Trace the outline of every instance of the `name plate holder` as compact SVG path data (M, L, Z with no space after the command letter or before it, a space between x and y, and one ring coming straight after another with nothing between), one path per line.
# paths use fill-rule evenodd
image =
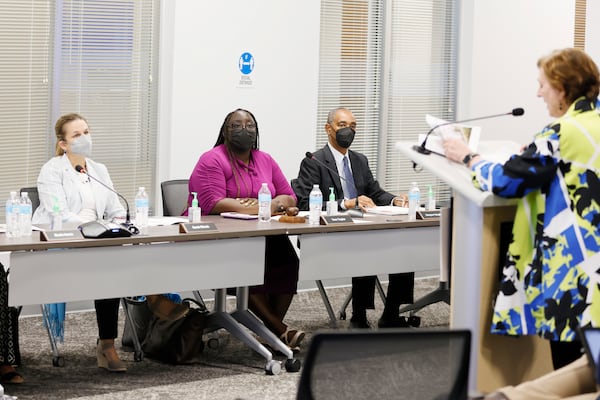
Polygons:
M322 216L321 218L321 222L323 222L323 226L324 225L343 224L354 223L351 216L349 215L336 215L332 216Z
M416 219L425 220L423 219L440 218L441 216L441 210L439 209L437 210L417 211L416 214Z
M218 229L214 223L203 223L179 223L179 233L200 233L208 231L215 231Z
M58 241L78 239L84 239L84 238L80 230L76 229L74 230L66 230L44 231L40 231L40 241Z

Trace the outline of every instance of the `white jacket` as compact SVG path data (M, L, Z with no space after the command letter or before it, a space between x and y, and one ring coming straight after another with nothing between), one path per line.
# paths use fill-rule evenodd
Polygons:
M39 194L40 205L36 210L32 218L32 223L37 224L50 223L50 218L55 202L59 204L64 222L79 223L83 222L78 215L82 208L82 199L79 189L80 178L79 173L72 166L67 156L63 155L52 158L43 166L38 177L37 186ZM109 220L116 217L125 217L125 211L117 195L106 188L91 178L90 182L95 201L98 218ZM86 158L87 173L108 186L113 187L108 171L104 164L98 163Z

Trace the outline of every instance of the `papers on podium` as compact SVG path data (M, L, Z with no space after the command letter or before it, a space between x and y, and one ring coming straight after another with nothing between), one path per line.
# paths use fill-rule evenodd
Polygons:
M472 152L477 152L477 150L481 133L481 128L482 127L448 123L448 121L427 114L425 117L427 123L430 128L435 128L428 137L426 145L426 149L439 153L444 154L444 152L442 144L443 140L455 137L462 138L468 145ZM420 134L418 138L418 144L422 143L425 138L426 134ZM443 126L437 126L442 124L448 124Z
M366 208L366 212L371 214L384 215L392 216L395 215L408 215L408 207L386 206L377 206L370 208Z

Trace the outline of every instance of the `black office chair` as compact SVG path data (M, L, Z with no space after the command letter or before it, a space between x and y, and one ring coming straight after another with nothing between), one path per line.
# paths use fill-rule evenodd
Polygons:
M163 216L180 216L184 213L188 206L188 201L189 191L188 187L189 179L176 179L174 180L169 180L161 182L161 188L163 211Z
M406 399L417 400L448 399L452 400L467 399L470 343L471 337L470 330L387 329L378 331L363 330L359 331L336 331L316 333L313 337L306 355L297 395L298 400L343 398L347 400L358 399Z

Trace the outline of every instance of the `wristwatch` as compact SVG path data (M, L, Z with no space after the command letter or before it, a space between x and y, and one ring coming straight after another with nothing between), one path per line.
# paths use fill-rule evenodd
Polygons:
M479 154L475 153L469 153L463 158L462 163L466 166L468 166L470 162L474 157L479 156Z

